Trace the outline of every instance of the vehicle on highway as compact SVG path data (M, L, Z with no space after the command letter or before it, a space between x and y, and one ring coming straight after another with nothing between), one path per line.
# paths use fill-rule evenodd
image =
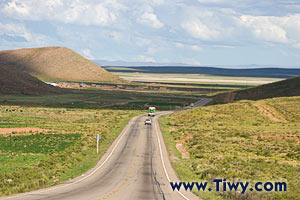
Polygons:
M152 120L150 119L146 119L145 121L145 125L152 125Z
M154 117L155 115L156 108L154 107L149 107L148 110L148 116Z
M190 107L194 107L194 103L192 103L191 102Z

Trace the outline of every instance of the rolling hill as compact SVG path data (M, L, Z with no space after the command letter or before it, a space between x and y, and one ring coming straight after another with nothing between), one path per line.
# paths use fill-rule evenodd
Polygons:
M34 95L49 94L53 94L62 93L63 89L59 88L49 85L30 75L25 72L22 71L3 64L0 64L0 95L9 94L19 94Z
M280 180L288 182L288 190L285 192L252 192L248 190L246 195L239 192L199 192L198 194L204 199L231 199L258 200L300 199L299 187L300 181L299 177L300 155L300 103L300 96L294 97L282 97L255 101L245 100L232 103L200 107L178 112L163 116L160 120L164 138L167 146L173 167L184 181L190 181L198 180L211 182L214 178L226 177L226 181L247 180L251 186L257 181L270 180ZM213 187L212 191L216 191ZM212 187L216 186L211 184Z
M214 95L214 99L215 103L226 103L235 101L240 100L257 100L264 99L268 98L281 97L300 96L300 76L281 81L263 85L247 89L232 92L219 94L215 96Z
M0 51L0 64L5 64L15 68L20 69L44 81L61 81L84 82L99 82L120 83L125 81L116 76L100 67L96 64L89 60L81 56L75 52L70 49L63 47L45 47L43 48L28 48L16 50L12 50Z

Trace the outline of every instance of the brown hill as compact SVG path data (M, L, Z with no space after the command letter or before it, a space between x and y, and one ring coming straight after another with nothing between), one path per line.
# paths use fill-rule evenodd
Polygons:
M26 72L44 81L58 81L91 82L107 82L120 83L125 81L116 76L109 72L103 69L91 61L81 56L75 52L67 48L63 47L46 47L42 48L30 48L15 50L0 51L0 64L4 64L12 66L17 69L21 69Z
M0 95L7 94L27 94L32 95L51 94L62 93L63 89L59 88L49 85L30 75L20 70L15 69L10 66L2 64L0 64Z
M268 98L281 97L300 96L300 76L281 81L263 85L252 88L237 91L226 93L219 94L214 97L214 101L217 103L226 103L238 100L255 100L264 99Z

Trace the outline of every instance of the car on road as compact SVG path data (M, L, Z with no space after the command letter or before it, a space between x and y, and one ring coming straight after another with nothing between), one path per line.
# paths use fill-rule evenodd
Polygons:
M152 125L152 120L150 119L146 119L145 121L145 125Z

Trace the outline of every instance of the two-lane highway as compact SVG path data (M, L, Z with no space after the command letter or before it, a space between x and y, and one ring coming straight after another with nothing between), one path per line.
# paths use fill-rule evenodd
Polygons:
M190 192L183 192L172 191L169 181L178 181L177 176L170 163L166 149L157 120L158 116L170 113L172 112L159 112L157 117L152 118L152 125L145 125L144 122L147 117L146 115L141 115L133 118L114 142L96 166L85 174L64 184L53 187L40 190L2 198L0 200L8 199L19 200L91 200L120 199L124 200L157 199L199 199Z

